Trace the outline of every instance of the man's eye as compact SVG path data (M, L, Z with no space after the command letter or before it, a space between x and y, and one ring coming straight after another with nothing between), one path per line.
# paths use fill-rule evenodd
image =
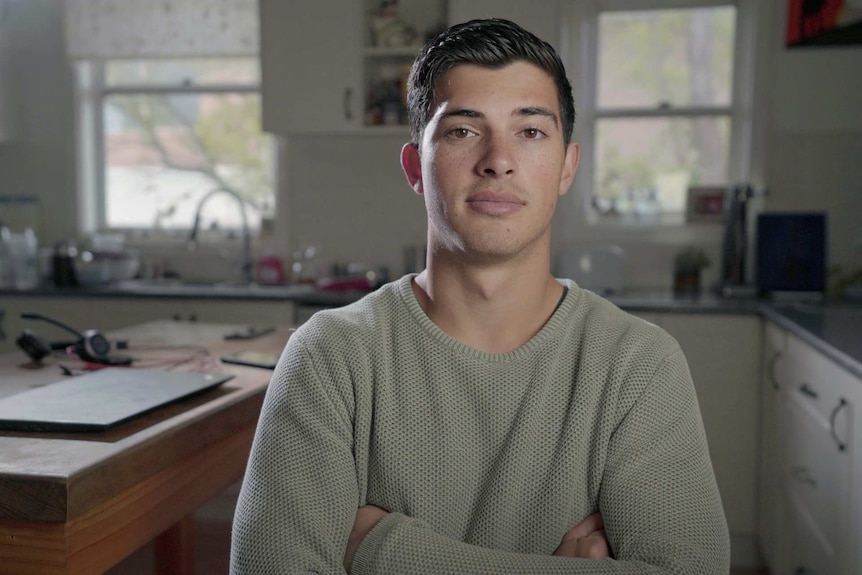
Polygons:
M529 139L539 139L545 136L544 132L543 132L537 128L527 128L522 132L524 136Z
M448 136L458 139L462 139L470 137L472 134L471 130L461 127L457 127L459 128L454 128L448 132Z

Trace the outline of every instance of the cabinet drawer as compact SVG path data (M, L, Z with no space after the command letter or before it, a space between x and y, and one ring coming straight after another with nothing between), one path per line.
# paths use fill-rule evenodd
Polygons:
M787 396L783 428L786 450L783 481L787 489L810 515L814 523L814 527L830 545L840 548L849 527L850 482L850 456L847 450L841 450L835 440L831 420L822 416L815 403L815 399L797 390L792 390ZM849 405L845 404L840 415L850 420Z
M790 493L786 499L786 506L782 514L783 518L781 525L781 556L779 562L778 573L813 575L836 575L841 573L839 559L836 555L835 550L828 542L824 540L804 506Z
M844 450L851 448L847 444L850 440L850 426L849 409L845 409L846 399L841 390L857 385L851 374L828 358L793 335L788 333L785 370L781 371L782 382L789 395L799 393L812 400L806 404L818 414L818 419L827 429L834 420L836 444L844 445Z

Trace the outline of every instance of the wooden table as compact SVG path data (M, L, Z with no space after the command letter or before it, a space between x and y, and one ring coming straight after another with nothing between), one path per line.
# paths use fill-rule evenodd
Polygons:
M105 432L70 433L0 432L0 573L29 574L88 574L102 573L153 539L158 573L193 573L193 511L242 478L266 387L273 372L267 370L219 363L221 353L244 350L280 353L291 332L286 326L254 340L225 341L222 336L240 326L162 321L108 333L109 340L128 340L127 354L140 359L137 365L159 370L184 359L190 359L172 369L228 372L237 376L216 389L133 419ZM60 369L52 361L38 367L20 352L0 355L0 397L63 379ZM71 368L76 362L63 362Z

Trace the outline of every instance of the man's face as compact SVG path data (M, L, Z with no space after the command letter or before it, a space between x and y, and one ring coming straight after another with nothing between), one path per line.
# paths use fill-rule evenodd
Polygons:
M432 118L425 129L420 148L408 144L402 152L402 164L413 189L424 196L429 218L429 247L461 252L480 261L498 261L532 253L550 245L550 224L558 197L568 190L577 168L579 150L576 143L565 146L555 84L550 76L538 67L525 62L516 62L496 70L473 65L458 65L438 80Z

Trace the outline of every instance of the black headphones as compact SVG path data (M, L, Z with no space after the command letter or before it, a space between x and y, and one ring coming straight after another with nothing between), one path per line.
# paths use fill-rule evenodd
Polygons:
M96 330L92 329L80 332L59 321L40 314L29 312L22 312L21 317L25 319L41 320L50 323L75 335L78 339L73 342L49 342L29 329L25 329L15 342L33 361L39 361L56 350L72 347L75 353L83 360L93 363L109 365L128 365L132 362L132 358L123 356L110 356L111 343L100 333Z

